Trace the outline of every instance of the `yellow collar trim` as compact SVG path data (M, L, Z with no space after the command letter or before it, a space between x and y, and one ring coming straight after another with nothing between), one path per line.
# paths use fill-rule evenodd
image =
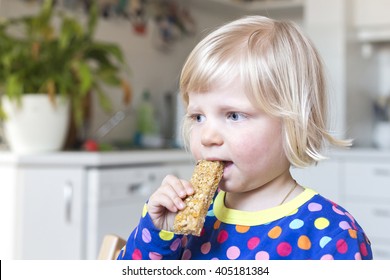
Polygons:
M290 201L282 205L267 209L259 211L251 212L232 209L225 207L224 203L225 193L224 191L220 191L215 199L214 204L214 213L218 220L222 222L230 224L234 224L246 226L252 226L264 224L274 221L286 216L294 214L298 208L309 200L318 193L313 190L306 187L304 191L299 195Z

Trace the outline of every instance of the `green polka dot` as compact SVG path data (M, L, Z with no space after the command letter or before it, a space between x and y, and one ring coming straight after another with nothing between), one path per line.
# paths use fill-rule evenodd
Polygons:
M170 232L162 230L162 231L159 232L159 236L162 240L167 241L169 241L173 239L174 235L174 233L172 232Z
M315 227L320 230L324 229L329 226L329 220L325 218L321 217L322 218L317 218L314 223Z

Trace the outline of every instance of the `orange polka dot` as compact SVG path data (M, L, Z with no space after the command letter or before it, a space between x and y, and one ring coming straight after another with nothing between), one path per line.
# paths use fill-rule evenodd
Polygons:
M248 226L237 225L236 227L236 231L239 233L245 233L251 228Z
M348 229L348 230L350 237L356 239L357 238L357 234L356 230L350 229Z
M268 236L273 239L275 239L279 237L282 232L282 231L281 227L277 226L273 228L268 232Z
M305 235L303 235L299 237L298 242L298 247L301 249L305 250L309 250L311 247L311 242L309 238Z
M215 222L213 227L215 228L213 229L218 229L220 226L221 222L219 220L215 220L217 221Z

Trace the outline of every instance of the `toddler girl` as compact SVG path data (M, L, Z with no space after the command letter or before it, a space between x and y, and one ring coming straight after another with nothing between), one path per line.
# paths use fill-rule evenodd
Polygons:
M327 111L327 100L322 61L312 43L294 23L274 20L260 16L249 16L224 25L207 36L192 51L183 68L180 81L181 92L187 108L184 130L188 147L196 160L202 159L223 161L225 165L218 192L211 205L200 237L177 235L172 232L174 218L178 210L185 207L183 200L194 191L189 182L171 175L167 176L145 205L140 223L132 233L118 259L373 259L369 240L355 219L342 207L295 181L290 172L290 166L305 167L324 159L321 150L325 144L343 147L349 146L351 141L335 139L326 129Z

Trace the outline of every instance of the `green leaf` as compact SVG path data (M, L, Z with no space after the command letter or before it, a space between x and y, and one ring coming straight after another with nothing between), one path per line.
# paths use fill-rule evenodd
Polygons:
M89 64L83 63L85 62L81 62L77 64L78 66L76 70L77 72L80 83L80 94L82 94L83 96L87 96L86 95L92 86L93 81L93 77L90 69L88 65Z
M112 110L111 102L110 101L107 97L104 91L98 86L97 85L96 89L95 89L98 96L98 100L100 105L105 112L111 112Z
M17 75L10 75L6 81L6 84L5 91L9 97L17 99L20 97L23 91L22 83L20 81Z

